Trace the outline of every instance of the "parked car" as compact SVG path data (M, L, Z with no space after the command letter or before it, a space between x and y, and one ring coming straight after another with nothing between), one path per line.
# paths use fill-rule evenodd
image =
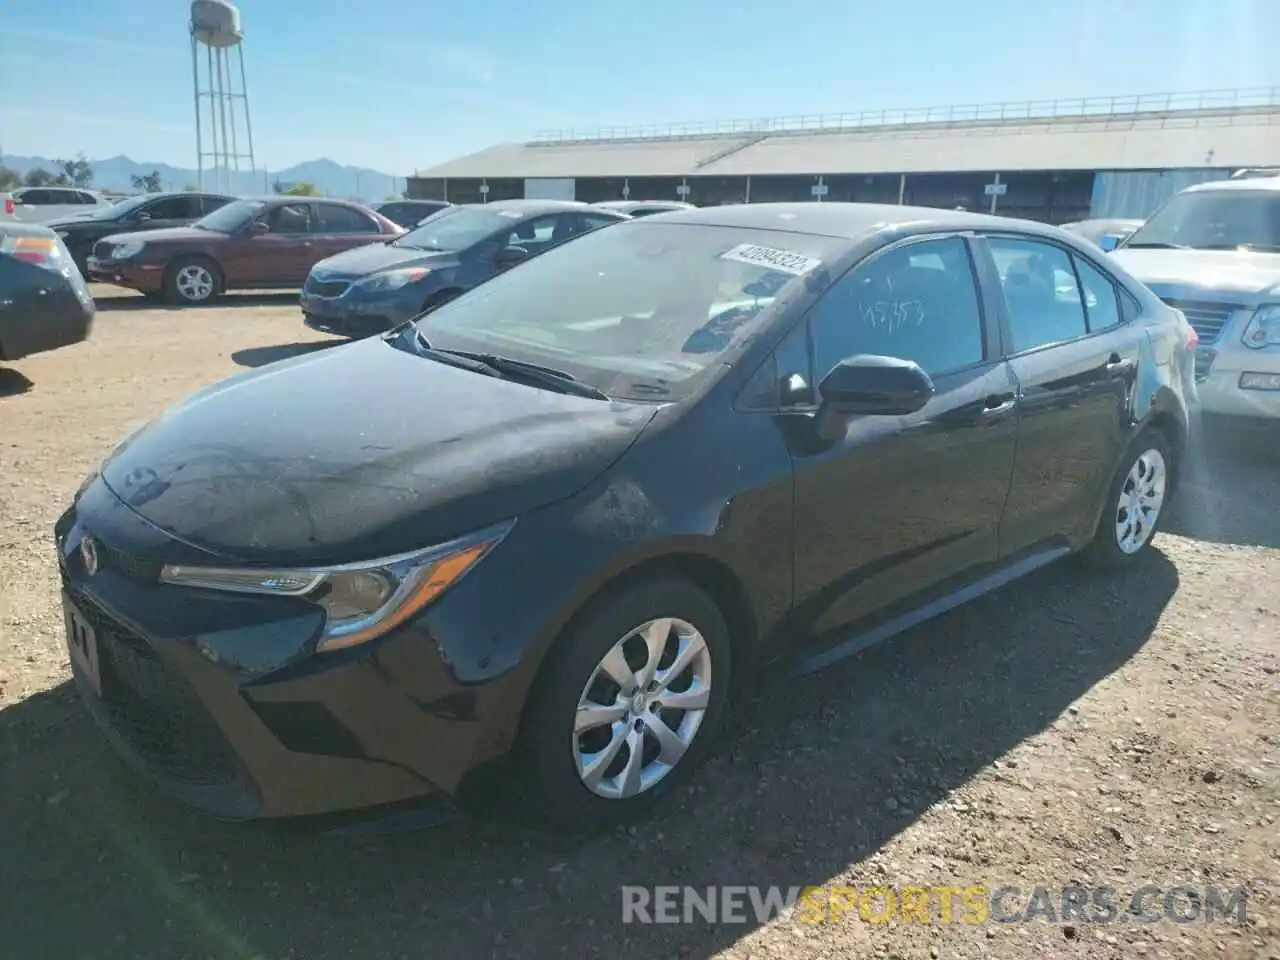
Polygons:
M1064 224L1062 228L1083 237L1108 252L1117 248L1124 240L1141 226L1144 221L1137 219L1091 219Z
M55 218L92 210L96 207L106 207L110 203L100 194L86 188L52 187L23 187L4 194L3 207L5 218L30 223L43 223Z
M1174 196L1111 256L1170 305L1182 311L1200 336L1195 369L1201 410L1210 415L1274 420L1280 417L1280 177L1235 179L1196 185Z
M145 194L93 208L88 211L47 221L46 225L55 230L67 246L81 272L87 274L87 261L97 241L109 236L148 230L189 225L234 200L229 196L194 192Z
M87 285L75 266L65 245L53 231L44 226L10 221L0 223L0 362L15 361L30 355L81 342L89 336L95 310Z
M620 201L604 201L593 204L597 208L606 209L624 213L634 218L647 216L659 213L690 209L694 209L694 205L678 201L645 201L641 200L633 201L624 200Z
M176 304L204 304L229 289L283 289L299 287L315 263L338 252L365 245L383 243L405 233L401 227L363 205L341 200L274 197L267 199L245 199L226 204L190 226L110 235L97 242L87 262L88 277L152 294L163 293Z
M406 229L410 229L425 219L454 205L444 201L422 200L398 200L383 203L372 207L379 213Z
M588 231L627 219L626 215L569 201L541 200L510 200L476 205L458 205L435 215L388 245L349 251L316 263L304 284L300 300L305 323L315 330L355 338L380 333L452 299L508 267Z
M1053 226L932 209L822 202L725 206L622 222L530 259L390 334L249 371L198 392L126 441L84 485L56 526L73 673L87 705L123 752L181 798L227 818L316 813L411 797L456 794L497 771L524 779L522 794L552 819L580 826L604 824L658 804L711 750L740 679L759 669L816 669L1076 551L1106 568L1132 565L1150 544L1188 454L1189 337L1186 321L1094 247ZM1070 297L1057 294L1063 276L1077 285Z

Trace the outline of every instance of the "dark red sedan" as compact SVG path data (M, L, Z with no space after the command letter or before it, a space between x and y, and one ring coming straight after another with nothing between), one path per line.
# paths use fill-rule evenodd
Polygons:
M301 286L315 262L358 246L386 241L406 232L394 222L360 204L341 200L289 197L248 199L231 202L187 227L152 230L109 236L97 242L87 262L88 278L135 289L145 294L162 295L177 304L205 304L229 289L287 289Z

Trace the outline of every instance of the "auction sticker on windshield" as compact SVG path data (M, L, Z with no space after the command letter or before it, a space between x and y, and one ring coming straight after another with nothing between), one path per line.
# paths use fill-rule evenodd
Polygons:
M740 244L721 255L721 259L727 259L780 271L797 276L809 273L821 264L821 260L790 251L751 244Z

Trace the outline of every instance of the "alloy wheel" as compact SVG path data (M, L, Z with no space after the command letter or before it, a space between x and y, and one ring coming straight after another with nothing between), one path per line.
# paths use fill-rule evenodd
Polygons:
M188 264L179 270L175 279L175 284L178 290L185 300L192 302L199 302L207 299L212 295L215 285L214 277L208 268L199 264Z
M1118 547L1125 554L1136 554L1150 540L1161 511L1166 491L1167 471L1164 455L1153 447L1136 458L1121 488L1115 516L1115 534Z
M710 703L712 668L710 651L704 637L693 625L676 617L650 620L619 639L599 662L580 694L573 732L573 754L581 782L595 795L609 800L628 799L649 790L673 770L694 741Z

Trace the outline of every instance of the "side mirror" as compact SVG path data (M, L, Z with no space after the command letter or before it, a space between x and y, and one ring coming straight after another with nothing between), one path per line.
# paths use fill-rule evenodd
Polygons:
M269 225L262 221L252 221L249 226L249 235L258 236L267 234L271 231Z
M135 220L140 223L149 221L152 219L152 215L145 211L141 211L136 215Z
M859 415L884 416L901 416L919 412L935 394L934 386L930 378L916 362L898 358L874 355L857 355L842 360L829 371L819 385L821 400L819 416L846 418Z
M529 257L529 251L522 247L514 246L511 246L500 249L495 255L495 263L502 268L506 268L514 265Z

